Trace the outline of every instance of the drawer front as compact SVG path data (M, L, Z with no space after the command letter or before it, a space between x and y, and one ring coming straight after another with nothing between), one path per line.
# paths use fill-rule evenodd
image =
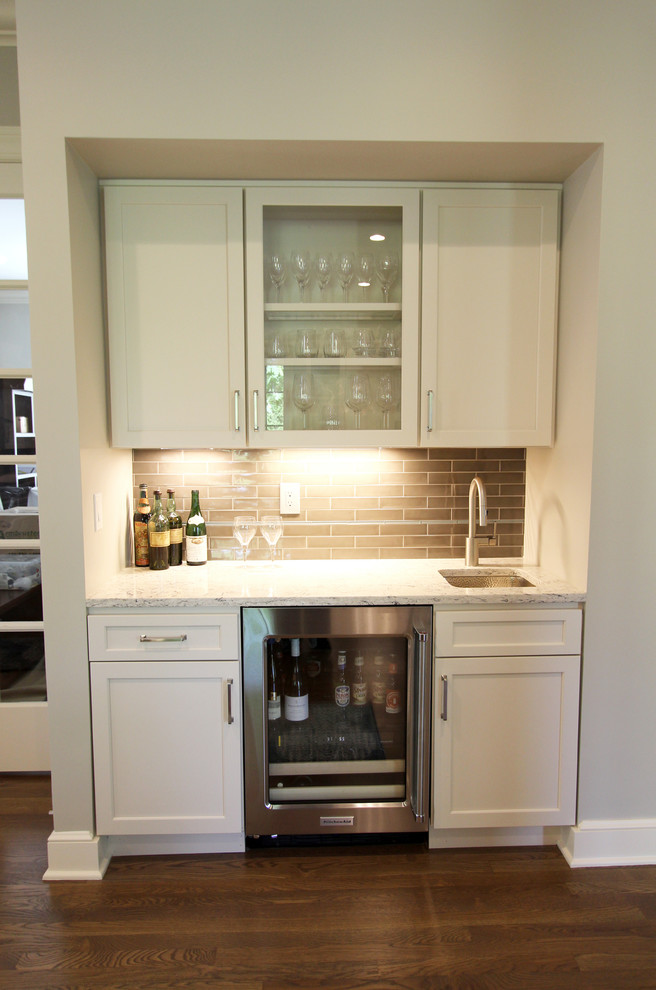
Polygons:
M437 657L555 655L578 655L581 651L581 611L577 609L509 609L505 610L466 610L455 612L436 612L435 644Z
M89 615L88 620L89 656L93 661L152 660L184 659L195 660L239 660L239 613L192 614L151 614Z

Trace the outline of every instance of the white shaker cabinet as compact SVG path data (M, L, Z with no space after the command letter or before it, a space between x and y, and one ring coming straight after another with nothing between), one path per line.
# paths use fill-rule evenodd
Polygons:
M559 190L534 188L430 188L423 193L422 280L422 387L420 446L518 446L553 444L556 343L559 212Z
M104 187L105 236L112 446L133 448L238 446L244 444L245 353L244 340L242 196L241 188L178 184L117 184Z
M89 616L90 671L92 707L96 828L98 835L243 835L243 790L241 674L238 645L238 614L121 616ZM212 655L230 659L206 659Z
M437 612L436 625L437 658L434 670L433 773L432 826L438 828L541 826L571 824L576 821L576 806L581 614L579 610L532 610Z

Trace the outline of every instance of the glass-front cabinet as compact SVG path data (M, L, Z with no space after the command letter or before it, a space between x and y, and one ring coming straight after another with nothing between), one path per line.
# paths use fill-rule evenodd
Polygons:
M246 192L246 245L249 411L249 444L262 447L326 445L331 434L339 445L415 444L417 435L417 393L419 269L419 191L415 189L372 188L358 189L337 186L329 188L309 187L248 188Z

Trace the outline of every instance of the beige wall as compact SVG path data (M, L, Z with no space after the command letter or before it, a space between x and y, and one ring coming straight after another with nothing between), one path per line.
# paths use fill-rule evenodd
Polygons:
M655 743L653 704L656 689L653 553L636 553L650 539L652 494L656 487L651 376L656 365L654 243L654 119L656 71L653 49L656 8L651 0L564 0L560 4L504 0L357 0L276 0L186 0L135 3L131 0L58 0L57 4L17 0L24 165L39 422L51 421L39 444L62 445L62 456L40 463L40 486L44 491L44 572L50 672L57 702L52 711L59 727L66 720L71 654L82 652L82 528L61 525L88 510L88 492L82 490L78 435L86 401L78 408L75 369L76 314L72 302L69 188L64 144L65 138L169 138L203 140L353 141L345 169L354 176L370 141L434 142L435 171L424 178L448 178L440 148L470 142L477 158L468 176L486 179L486 141L496 162L506 153L509 173L521 172L522 162L507 142L603 142L598 363L581 757L580 814L586 818L656 817L656 794L644 782L652 778ZM57 828L83 828L89 820L86 774L79 783L67 769L67 746L89 753L81 726L54 730ZM577 494L564 505L568 528L587 527L587 503ZM63 559L71 560L75 572L67 588L53 580ZM587 321L598 303L588 282L579 301ZM271 160L280 173L297 165L275 144ZM637 463L643 479L631 487L630 509L625 497ZM71 176L75 195L83 197L83 178ZM96 337L100 330L93 320L87 331ZM408 155L407 177L416 167ZM98 250L89 232L88 249Z

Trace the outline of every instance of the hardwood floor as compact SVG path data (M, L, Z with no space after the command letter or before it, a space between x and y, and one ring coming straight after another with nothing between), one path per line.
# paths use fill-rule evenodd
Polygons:
M252 850L243 855L113 859L104 881L43 883L47 837L51 829L48 777L0 775L0 986L5 990L203 990L216 987L261 990L383 988L415 990L555 990L566 989L615 990L656 988L656 866L571 870L555 848L429 851L422 845Z

